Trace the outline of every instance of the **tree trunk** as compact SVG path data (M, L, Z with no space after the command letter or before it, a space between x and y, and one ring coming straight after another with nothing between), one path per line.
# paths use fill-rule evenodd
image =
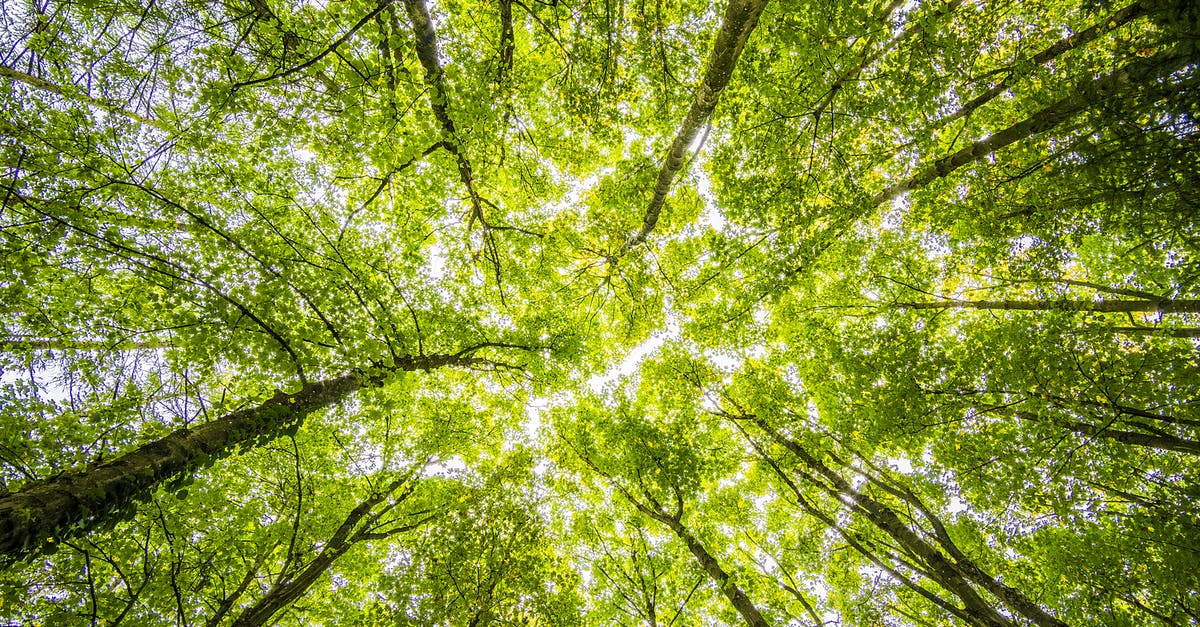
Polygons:
M774 440L797 456L806 466L829 482L828 492L835 498L849 497L851 507L863 513L870 522L893 539L908 552L925 564L929 577L959 597L972 614L988 616L987 624L1005 625L1010 623L984 601L968 580L973 580L1013 610L1040 627L1067 627L1067 624L1051 615L1019 591L1004 584L986 574L956 548L952 552L958 557L952 560L913 531L891 508L854 488L848 481L812 455L798 443L782 435L764 420L756 417L754 421Z
M1164 337L1189 338L1200 338L1200 327L1134 327L1121 326L1112 328L1108 330L1115 333L1130 335L1146 335Z
M310 413L340 400L364 384L355 374L338 378L310 383L295 394L278 393L271 399L257 406L233 412L219 419L191 428L184 428L94 468L31 482L18 492L0 498L0 555L18 556L57 536L73 535L82 528L115 519L118 511L172 477L195 469L232 452L236 446L274 435L299 422Z
M1017 417L1024 419L1050 423L1084 436L1105 438L1130 445L1182 453L1200 456L1200 441L1192 440L1167 434L1151 434L1135 431L1119 430L1072 420L1045 418L1026 412L1018 412Z
M441 64L435 27L424 0L404 0L415 41L417 56L426 73L426 81L432 90L429 99L431 108L446 138L442 145L455 157L461 181L467 189L472 205L471 223L478 220L487 227L483 214L482 200L476 188L472 165L462 148L462 143L455 124L448 111L449 98L444 79L444 69Z
M294 577L277 582L264 596L240 614L230 627L256 627L269 624L275 615L302 597L321 578L337 559L343 555L356 543L368 537L374 537L370 530L380 517L411 494L411 488L402 493L398 499L378 512L372 512L376 507L407 482L408 477L394 481L379 493L373 495L354 508L314 559L310 562ZM426 518L418 523L397 528L386 532L387 536L416 528L430 519Z
M293 395L277 392L273 398L254 407L238 410L216 420L194 427L181 429L93 468L28 482L17 492L0 497L0 556L18 558L48 542L78 534L84 529L117 520L120 511L171 478L196 469L232 453L238 446L250 447L274 438L287 429L298 426L307 415L342 400L358 389L381 384L383 378L367 379L356 373L337 378L309 383ZM454 355L431 355L402 358L391 368L391 372L425 370L454 365L473 365L487 362L478 358L464 357L465 352Z
M1096 24L1057 42L1030 58L1028 63L1033 66L1045 65L1068 51L1075 49L1145 14L1147 2L1143 1L1129 5ZM952 114L937 120L932 130L940 128L951 122L969 116L981 107L1010 88L1013 73L962 106Z
M757 608L742 589L733 582L717 561L700 541L694 537L678 519L670 517L657 518L669 527L685 544L710 577L750 627L768 627L767 623Z
M709 59L705 75L697 90L692 107L676 135L656 181L653 196L645 213L643 225L640 231L629 238L621 248L622 254L643 243L655 227L673 180L681 168L690 147L713 112L721 94L732 76L736 63L768 0L731 0L727 8Z
M1021 140L1051 130L1079 113L1128 89L1132 85L1143 85L1146 92L1156 96L1171 93L1179 88L1171 83L1157 83L1156 80L1195 62L1197 54L1193 43L1184 42L1148 58L1135 61L1110 73L1078 86L1071 94L1029 116L1025 120L977 141L954 153L937 160L906 179L888 187L873 198L872 206L881 205L908 191L919 188L960 168Z
M945 611L976 627L989 627L1004 626L1011 624L992 607L986 604L981 605L969 599L965 601L963 608L956 607L953 603L929 590L884 561L888 554L880 556L870 549L836 519L817 508L804 494L793 479L738 422L735 417L732 423L772 471L787 487L802 510L819 520L840 535L847 544L877 567L886 572L894 579ZM892 552L890 557L894 560L905 564L908 569L920 573L920 568L907 559Z
M1200 313L1200 300L1180 300L1172 299L1150 300L1117 300L1103 301L1062 299L1063 300L1029 300L972 301L952 300L925 302L908 302L896 303L896 306L911 309L973 309L1027 311L1067 311L1109 313L1141 312L1150 313Z
M608 479L613 487L632 505L638 510L671 529L685 544L709 576L750 627L767 627L767 623L757 608L741 588L732 581L716 559L690 532L682 523L684 508L682 493L676 491L676 513L672 515L666 512L661 506L648 492L644 492L648 502L642 502L610 475L601 470L592 460L576 450L581 459L596 472Z
M0 64L0 77L8 78L36 89L57 95L65 99L100 109L109 113L122 116L141 124L153 127L168 134L173 134L177 132L171 126L160 121L123 108L101 99L79 92L73 88L65 88L44 79L24 73Z

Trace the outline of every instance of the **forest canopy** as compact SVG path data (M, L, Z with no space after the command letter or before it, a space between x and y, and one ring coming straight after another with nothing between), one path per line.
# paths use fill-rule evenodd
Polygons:
M2 0L0 47L0 622L30 625L884 625L941 626L1200 625L1200 6L1189 0L816 0Z

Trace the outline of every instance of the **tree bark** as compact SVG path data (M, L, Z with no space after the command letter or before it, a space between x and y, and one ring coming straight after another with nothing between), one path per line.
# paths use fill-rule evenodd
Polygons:
M1147 335L1165 337L1188 338L1200 338L1200 327L1139 327L1120 326L1108 329L1115 333L1130 335Z
M914 532L891 508L854 488L847 480L812 455L800 444L782 435L761 418L755 417L754 422L775 441L794 454L810 469L829 483L828 492L841 501L843 496L851 499L850 506L864 514L871 523L889 536L913 556L923 562L930 577L959 598L973 615L986 616L986 625L1006 625L1011 623L986 603L969 581L974 581L1009 607L1040 627L1067 627L1066 623L1051 615L1019 591L1004 584L984 572L956 548L952 552L956 559L949 558ZM942 541L950 543L948 536Z
M233 412L221 418L194 428L184 428L89 470L69 473L28 483L21 491L0 498L0 555L17 556L56 536L73 535L78 529L114 519L119 510L167 480L232 452L237 446L261 437L269 437L300 421L310 413L337 401L364 385L355 374L310 383L295 394L278 393L271 399L257 406Z
M718 586L721 592L730 602L750 627L768 627L767 623L757 608L742 589L733 582L717 561L700 541L693 536L690 532L678 519L671 517L664 517L658 519L668 526L685 544L710 577Z
M406 490L395 502L373 513L374 509L388 497L407 482L408 478L396 480L379 493L373 495L354 508L314 559L305 566L295 577L280 581L273 585L264 596L240 614L230 627L257 627L269 624L273 616L298 600L321 578L338 558L345 554L354 544L368 537L375 537L369 531L379 518L411 493L411 489ZM387 536L414 529L428 521L428 517L414 524L396 528L388 531Z
M480 221L484 226L488 226L483 213L483 202L475 186L473 168L462 148L462 143L456 126L448 111L449 98L444 79L444 69L440 62L436 31L424 0L405 0L405 6L415 39L417 56L426 73L426 81L431 89L429 101L433 113L446 137L443 147L455 157L461 181L467 189L472 205L471 222Z
M117 520L121 511L169 479L231 454L238 446L249 447L277 436L289 428L297 426L311 413L340 401L361 388L383 384L383 376L371 380L356 373L328 380L311 382L294 394L277 393L274 397L256 406L236 411L199 426L181 429L91 469L73 471L53 477L29 482L17 492L0 497L0 556L19 558L49 541L80 534L84 529ZM467 366L488 363L484 360L465 356L466 352L453 355L406 356L390 368L391 372L425 370L448 366Z
M1066 299L1056 300L1025 300L973 301L951 300L927 302L911 302L895 303L900 307L911 309L972 309L1026 311L1067 311L1109 313L1143 312L1148 313L1200 313L1200 300L1174 299L1150 300L1117 300L1103 301Z
M731 0L727 8L709 59L705 75L697 90L692 107L676 135L656 181L653 196L645 212L642 229L625 241L621 250L622 254L643 243L655 227L673 181L682 166L690 147L713 112L721 94L732 76L736 63L768 0Z
M908 191L919 188L960 168L1021 140L1051 130L1081 112L1106 100L1134 85L1143 85L1146 93L1156 97L1173 92L1176 88L1169 83L1155 83L1156 79L1166 76L1196 61L1197 51L1192 42L1184 42L1148 58L1138 60L1107 74L1077 86L1071 94L1029 116L1024 120L973 143L952 154L936 160L907 179L887 187L873 198L872 206L877 206L890 201Z

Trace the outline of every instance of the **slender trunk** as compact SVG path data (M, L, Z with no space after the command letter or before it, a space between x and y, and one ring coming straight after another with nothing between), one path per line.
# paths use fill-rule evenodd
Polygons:
M1141 312L1150 313L1200 313L1200 300L1174 299L1148 300L1116 300L1104 301L1063 299L1061 300L1028 300L972 301L951 300L927 302L908 302L896 303L897 306L909 309L973 309L1027 311L1068 311L1110 313Z
M1005 627L1011 624L991 606L976 595L963 599L964 607L959 609L949 601L932 592L897 570L861 542L858 535L850 532L833 517L822 511L806 497L793 479L734 418L732 422L776 476L788 487L800 508L820 521L839 534L848 545L879 568L887 572L898 582L922 596L938 607L976 627ZM921 572L919 566L898 555L892 554L892 559L905 564L912 571ZM829 492L826 486L817 484L819 488ZM834 490L832 496L840 500L838 493ZM748 416L756 422L757 418Z
M499 61L496 81L501 89L505 89L505 84L512 72L515 43L514 38L512 11L512 0L499 0L501 32L499 49Z
M1193 44L1185 42L1163 51L1151 57L1132 62L1119 69L1076 87L1071 94L1029 116L1025 120L977 141L954 153L937 160L906 179L886 188L874 197L872 205L877 206L885 203L908 191L919 188L964 166L1017 142L1052 129L1083 111L1135 85L1143 86L1145 92L1155 97L1169 93L1176 89L1170 82L1160 83L1155 81L1195 62L1197 54Z
M315 558L310 562L295 576L278 582L260 599L240 614L230 627L256 627L269 624L273 616L299 599L324 575L337 559L343 555L356 543L367 537L376 537L369 532L379 518L411 493L411 489L406 490L395 502L375 512L375 508L407 482L408 477L394 481L378 494L374 494L354 508ZM427 522L428 518L413 525L396 528L387 532L388 536L413 529Z
M109 113L116 114L142 124L147 125L169 134L174 134L175 130L165 123L128 110L101 99L79 92L72 88L65 88L44 79L24 73L0 64L0 76L14 80L36 89L57 95L68 100L100 109Z
M261 444L302 423L307 415L342 400L363 387L381 384L383 379L366 379L358 374L349 374L337 378L307 383L295 394L278 393L271 399L256 406L236 411L202 425L181 429L93 468L28 482L17 492L0 497L0 556L18 558L56 537L76 536L84 529L117 520L121 511L169 479L196 469L232 453L239 447L246 448ZM486 362L481 359L463 356L465 352L454 355L432 355L400 358L391 371L429 370L450 365L468 366Z
M967 579L973 580L1008 606L1040 627L1067 627L1066 623L1052 616L1017 590L1007 586L986 574L956 549L952 552L959 558L951 560L913 531L891 508L854 488L848 481L812 455L798 443L782 435L761 418L755 418L755 422L777 442L797 456L806 466L829 482L835 497L850 497L854 507L863 513L871 523L891 537L903 548L925 564L932 579L956 595L970 608L985 608L995 614ZM996 624L1008 624L996 614L990 621Z
M691 533L682 523L684 508L682 493L676 491L676 511L674 515L670 514L647 492L643 492L648 501L644 502L637 498L611 476L603 471L588 457L576 450L581 459L596 472L609 480L611 485L632 505L638 510L671 529L685 544L709 576L750 627L766 627L767 623L757 608L742 589L734 583L716 559Z
M438 42L434 24L424 0L405 0L405 6L415 39L417 56L426 73L426 81L431 89L429 101L433 114L441 126L446 140L442 145L455 157L460 180L467 189L472 205L472 214L470 222L480 221L483 226L488 226L483 214L483 201L476 189L472 165L462 148L462 143L455 124L448 111L449 98L444 79L444 69L439 58Z
M669 527L685 544L710 577L742 617L746 624L752 627L767 627L767 623L757 608L742 589L733 582L717 561L700 541L693 536L689 531L677 518L669 517L657 518Z
M255 579L261 566L261 562L253 565L248 571L232 594L222 600L212 615L208 617L205 623L206 627L217 627L225 616L233 607L233 606L249 587L249 586Z
M1018 412L1017 417L1024 419L1051 423L1084 436L1105 438L1126 444L1148 448L1178 452L1193 455L1200 455L1200 441L1192 440L1167 434L1150 434L1134 431L1119 430L1077 421L1046 418L1025 412Z
M1044 65L1069 51L1077 48L1145 14L1147 2L1137 2L1114 13L1108 18L1088 28L1056 42L1029 59L1029 64L1033 66ZM1000 81L965 104L953 113L943 118L938 119L930 131L940 128L951 122L969 116L985 104L1009 89L1014 75L1010 73L1005 79Z
M0 339L0 351L9 352L69 350L80 351L120 351L151 350L174 347L173 343L165 341L138 342L124 341L113 342L109 341L79 340L25 336Z
M681 168L689 149L712 114L721 94L732 76L736 63L768 0L731 0L727 8L708 62L706 73L697 90L692 107L676 135L657 179L651 201L644 215L644 221L641 230L629 238L621 248L622 254L643 243L655 227L673 180Z
M1115 333L1130 335L1147 335L1163 337L1190 338L1200 338L1200 327L1135 327L1120 326L1108 329Z
M37 214L60 221L73 223L93 220L98 224L169 233L185 233L194 232L192 225L181 221L176 221L140 215L131 215L94 206L83 206L80 201L73 202L68 200L40 198L26 195L10 181L0 184L5 197L4 203L6 207L10 207L30 209Z

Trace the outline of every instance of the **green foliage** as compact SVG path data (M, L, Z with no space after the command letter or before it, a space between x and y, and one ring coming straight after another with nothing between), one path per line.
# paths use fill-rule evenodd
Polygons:
M416 35L410 17L421 2L91 1L6 4L0 41L0 531L25 525L0 566L0 621L28 624L233 624L269 604L268 622L301 625L702 625L754 621L746 603L769 624L922 625L987 624L989 611L1022 624L1186 625L1200 621L1200 529L1194 512L1200 484L1200 278L1197 9L1191 2L791 2L769 3L644 242L634 243L674 137L697 98L727 7L685 0L431 3L433 39ZM114 475L156 476L153 465L108 464L165 438L341 376L355 383L308 415L277 405L247 421L242 445L190 456L189 470L132 493ZM72 510L72 496L19 500L62 477L83 477L94 504ZM428 73L431 44L442 74Z

